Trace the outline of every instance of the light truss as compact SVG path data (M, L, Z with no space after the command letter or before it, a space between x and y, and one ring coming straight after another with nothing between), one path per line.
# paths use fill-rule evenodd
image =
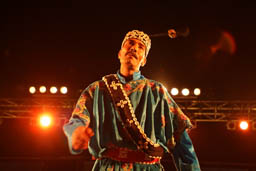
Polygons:
M71 114L72 110L74 107L76 101L75 99L65 98L51 97L47 97L42 97L21 98L0 98L0 118L31 118L36 117L36 112L42 112L46 110L54 111L59 114L56 117L65 118Z
M225 122L231 120L238 120L242 119L251 120L256 120L256 101L237 101L215 100L208 100L188 99L177 99L175 100L180 107L183 111L183 112L189 116L191 120L194 120L200 122Z
M238 120L242 118L244 119L256 121L256 101L237 101L215 100L210 100L188 99L175 99L176 102L185 114L189 116L191 120L199 122L225 122L231 120ZM35 111L36 112L42 111L46 109L48 110L52 110L58 113L57 117L64 118L70 117L72 111L76 103L77 99L69 98L47 97L32 97L30 98L0 98L0 118L31 118L36 117Z

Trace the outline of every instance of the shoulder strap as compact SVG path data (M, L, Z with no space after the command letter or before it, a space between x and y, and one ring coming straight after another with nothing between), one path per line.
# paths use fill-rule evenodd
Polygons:
M122 120L124 128L128 133L133 140L135 144L136 144L138 149L143 151L151 157L154 158L161 158L163 154L163 149L160 145L155 143L149 138L147 136L144 132L144 131L141 127L139 122L138 122L131 103L129 98L123 88L123 86L116 75L114 74L110 74L112 75L107 75L102 78L112 98L114 104Z

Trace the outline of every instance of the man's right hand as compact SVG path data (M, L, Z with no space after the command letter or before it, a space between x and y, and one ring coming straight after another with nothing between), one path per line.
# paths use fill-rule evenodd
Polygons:
M77 127L74 131L72 135L72 148L75 150L87 149L88 147L88 143L90 139L94 134L93 130L90 127L86 126L81 126Z

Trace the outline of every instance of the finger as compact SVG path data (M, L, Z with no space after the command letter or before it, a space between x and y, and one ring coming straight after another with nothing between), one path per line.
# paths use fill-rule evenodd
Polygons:
M89 126L85 131L88 136L90 137L94 136L94 132L93 131Z
M82 149L88 149L88 142L87 142L83 144Z
M89 142L89 136L85 134L82 134L75 136L72 140L73 147L74 146L81 148L81 145L82 147L84 143L85 144L88 140Z
M74 142L72 146L73 146L73 148L77 150L80 149L87 149L88 147L88 143L90 139L90 137L86 135L84 135L79 137L78 137L75 142Z
M72 146L74 150L78 150L82 149L85 143L83 143L76 141Z

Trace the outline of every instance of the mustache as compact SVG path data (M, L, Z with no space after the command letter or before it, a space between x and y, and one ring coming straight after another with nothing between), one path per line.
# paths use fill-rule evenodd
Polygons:
M129 51L125 54L128 55L130 55L136 58L137 60L137 56L133 51Z

